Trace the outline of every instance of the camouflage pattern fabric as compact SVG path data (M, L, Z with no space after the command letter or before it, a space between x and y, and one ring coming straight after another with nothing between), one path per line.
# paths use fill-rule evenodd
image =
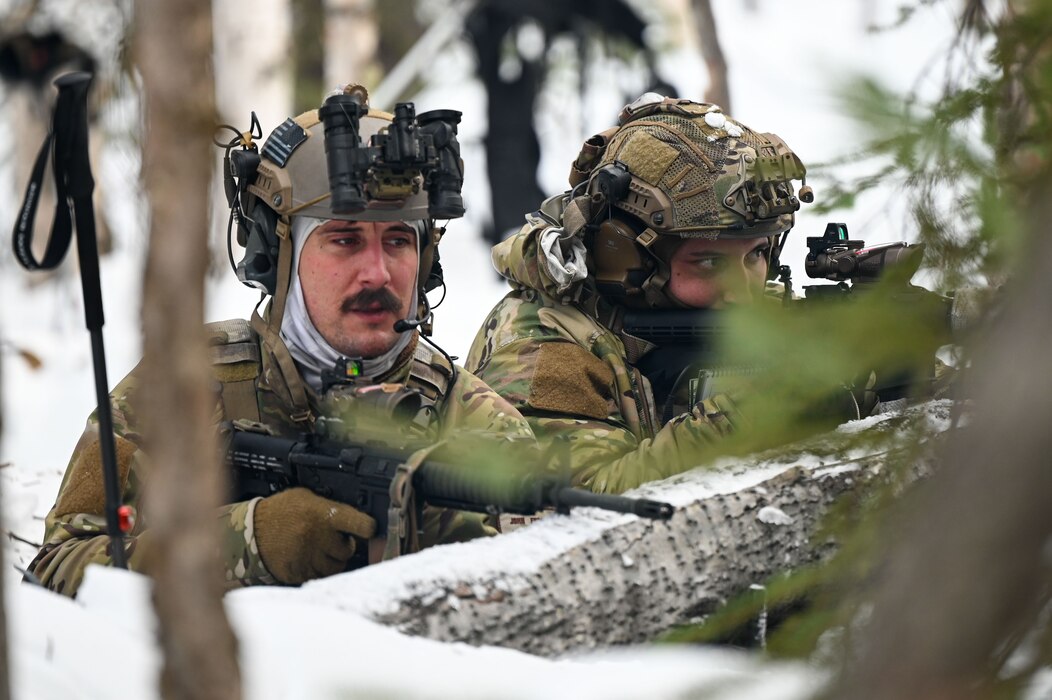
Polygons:
M59 593L75 595L89 563L110 564L98 454L97 421L94 413L70 460L55 503L46 518L44 544L28 568L45 586ZM130 569L141 571L149 569L149 515L143 507L144 488L149 468L139 432L135 397L140 385L138 370L134 370L111 392L112 408L122 480L122 502L135 510L134 526L125 541ZM438 416L436 440L445 440L453 434L484 433L514 440L534 440L529 425L510 403L493 392L479 378L461 369L455 382L435 404ZM312 415L304 417L295 415L274 354L260 346L259 362L241 360L215 366L220 381L255 376L255 395L261 421L276 435L292 437L300 434L318 413L318 397L311 395ZM253 531L255 506L261 499L223 505L215 515L222 535L221 554L228 587L277 583L260 558ZM482 515L426 507L422 545L461 541L495 533ZM414 368L435 374L435 367L419 366L430 357L436 365L441 357L415 348L415 341L403 361L377 382L400 383L410 382ZM217 400L215 422L245 417L224 415L223 403ZM443 359L439 372L450 373Z
M799 200L795 197L792 182L803 179L807 171L799 157L775 134L757 132L724 114L718 105L693 102L687 99L669 98L623 109L619 122L622 127L611 135L605 149L593 166L596 171L616 162L623 163L635 179L640 196L628 196L611 204L638 217L659 233L693 237L722 237L776 235L792 227ZM578 158L575 169L583 165Z
M493 264L513 288L490 313L474 339L465 364L524 415L543 444L557 438L568 444L575 485L598 492L617 493L696 467L723 452L727 435L749 424L749 400L760 390L747 378L727 383L726 389L663 422L649 381L634 365L648 349L631 345L642 341L616 333L599 321L609 312L595 290L591 276L567 288L558 284L549 272L539 243L542 232L561 226L570 195L566 194L547 199L537 211L529 214L519 232L493 248ZM811 411L816 417L841 422L870 415L878 407L875 374L870 373ZM920 395L944 396L954 384L955 370L935 361L933 385L917 388ZM768 283L765 301L781 304L782 286Z
M528 216L526 225L515 235L493 248L494 265L514 288L490 313L473 342L466 365L526 417L539 439L546 441L561 435L568 444L575 485L605 493L616 493L692 468L705 459L742 418L730 397L717 395L661 426L648 380L629 363L627 350L619 336L598 322L573 295L556 296L557 286L547 273L538 253L539 233L551 225L550 213L560 208L550 200L542 208L550 218L535 213Z

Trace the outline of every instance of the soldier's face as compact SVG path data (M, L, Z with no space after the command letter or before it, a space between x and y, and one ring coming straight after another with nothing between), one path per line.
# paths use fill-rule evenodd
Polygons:
M686 239L675 251L670 261L671 278L668 284L668 292L677 300L693 308L721 308L731 304L752 303L762 295L767 271L767 254L771 245L766 238L738 240L720 240Z
M300 257L298 273L308 314L316 329L334 349L349 357L373 358L394 347L399 334L393 330L393 323L408 316L416 280L418 257L415 231L403 222L360 222L331 220L315 229L304 244Z

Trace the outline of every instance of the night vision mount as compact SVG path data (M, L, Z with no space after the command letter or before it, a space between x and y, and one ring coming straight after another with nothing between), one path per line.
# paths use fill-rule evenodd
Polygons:
M460 218L465 212L462 196L463 168L456 134L461 112L453 110L433 110L417 115L413 103L397 103L391 125L370 138L369 145L364 145L359 135L359 121L368 111L363 91L351 91L329 96L319 110L319 116L324 126L326 159L334 214L352 214L364 210L372 199L407 198L422 184L428 193L428 213L432 219Z

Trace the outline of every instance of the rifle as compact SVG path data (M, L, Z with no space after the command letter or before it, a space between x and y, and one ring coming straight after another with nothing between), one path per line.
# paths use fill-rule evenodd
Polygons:
M666 521L675 511L669 503L592 492L571 487L567 478L547 471L523 468L483 470L476 467L428 460L413 468L408 465L409 452L360 442L330 438L327 423L340 423L322 418L316 424L316 432L293 439L236 429L231 432L227 458L233 477L234 501L265 497L293 487L304 486L320 496L350 505L376 520L379 534L387 533L397 518L399 530L404 527L400 512L410 499L419 523L423 504L494 515L501 513L531 515L550 508L565 514L572 507L592 507ZM407 487L416 497L407 499ZM409 533L399 532L401 538Z
M671 400L684 378L689 378L688 405L716 394L715 386L723 376L761 373L764 368L721 365L719 340L728 333L726 312L709 309L641 310L625 309L620 319L623 333L656 345L636 366L650 380L657 403L664 406L661 417L666 422L675 410ZM831 280L837 284L803 286L804 297L793 297L790 267L784 264L776 269L783 287L782 303L790 313L823 307L836 302L858 299L874 290L888 272L904 282L913 276L920 264L923 245L889 243L867 247L864 241L850 239L847 224L830 222L821 236L807 238L808 254L805 260L805 272L810 278ZM904 283L891 292L890 298L907 313L927 320L947 344L962 327L953 299ZM881 378L882 384L875 390L882 400L898 399L908 393L912 377L897 373Z
M850 239L847 224L829 222L822 237L807 237L808 254L805 259L805 273L811 278L838 282L838 285L812 285L804 287L806 301L825 300L861 292L870 288L881 280L887 271L893 271L901 280L908 280L915 274L921 264L924 245L898 242L867 246L864 241ZM788 268L779 268L779 272L788 280ZM787 283L787 294L791 294L791 283Z

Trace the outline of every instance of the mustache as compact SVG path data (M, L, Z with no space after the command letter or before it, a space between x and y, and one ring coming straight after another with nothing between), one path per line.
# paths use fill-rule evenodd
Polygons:
M403 305L401 301L387 287L375 289L365 289L354 295L348 297L341 303L341 313L364 310L377 304L381 309L395 313L399 312Z

